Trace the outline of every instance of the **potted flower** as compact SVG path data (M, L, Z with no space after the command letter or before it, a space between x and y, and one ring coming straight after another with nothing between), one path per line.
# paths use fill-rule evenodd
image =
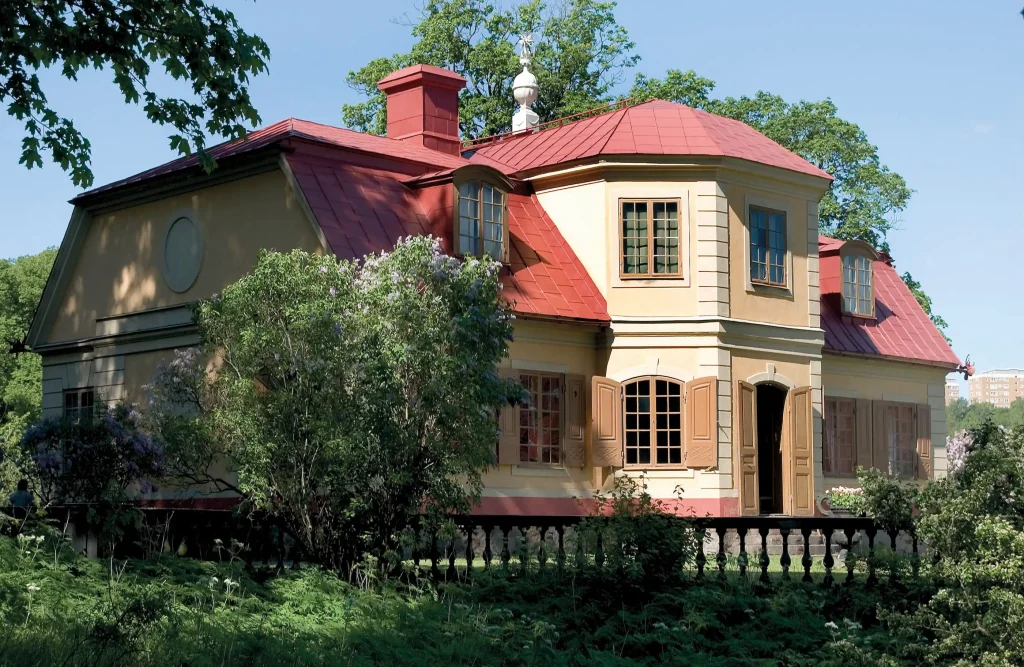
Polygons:
M863 492L862 488L840 487L832 487L825 495L823 504L830 515L839 517L846 516L863 516L865 509Z

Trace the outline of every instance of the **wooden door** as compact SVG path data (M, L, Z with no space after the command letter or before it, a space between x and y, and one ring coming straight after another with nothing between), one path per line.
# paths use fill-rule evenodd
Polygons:
M790 469L788 477L790 489L787 495L790 499L789 513L793 515L813 515L815 506L814 497L813 439L814 421L812 394L811 387L799 387L791 390L787 400L788 406L787 410L789 439L789 453L783 452L784 462L788 460Z
M736 400L734 426L734 438L738 445L738 472L740 511L742 515L758 515L760 510L757 460L758 462L755 386L743 381L736 381Z

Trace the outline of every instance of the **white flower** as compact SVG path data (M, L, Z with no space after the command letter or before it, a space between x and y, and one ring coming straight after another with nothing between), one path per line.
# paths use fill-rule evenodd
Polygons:
M40 587L34 583L30 583L26 586L29 593L34 593L39 591Z
M838 626L835 622L830 621L826 623L825 622L825 627L830 630L838 630Z

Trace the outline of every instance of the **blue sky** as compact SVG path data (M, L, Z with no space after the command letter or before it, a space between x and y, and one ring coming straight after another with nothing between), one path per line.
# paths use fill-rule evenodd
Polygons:
M636 71L659 77L669 68L691 69L718 82L716 95L752 94L761 88L791 100L832 98L843 117L859 124L878 147L883 163L903 175L916 192L890 240L898 271L910 271L933 297L936 311L946 318L957 354L970 355L980 368L1024 365L1024 300L1020 295L1024 240L1024 85L1024 21L1019 14L1023 0L831 3L815 2L699 2L672 0L625 0L617 10L618 21L628 29L642 60ZM408 48L409 30L392 19L415 14L415 0L378 0L368 3L261 0L257 3L229 2L246 29L263 37L271 47L270 73L253 82L251 92L266 124L290 116L340 125L340 105L359 99L344 83L345 73L372 58ZM77 83L44 74L45 90L57 111L70 116L91 141L97 186L172 159L165 128L149 124L140 108L125 105L107 72L88 72ZM59 244L72 209L66 202L77 193L66 174L52 164L29 171L17 164L23 128L14 119L0 114L0 188L7 213L0 225L0 257L12 257Z

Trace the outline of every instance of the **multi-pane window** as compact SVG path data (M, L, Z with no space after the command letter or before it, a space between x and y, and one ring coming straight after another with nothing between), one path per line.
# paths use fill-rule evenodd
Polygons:
M458 250L461 255L483 256L485 254L500 260L504 255L505 193L487 183L478 181L469 181L459 185Z
M854 474L856 447L856 430L855 401L851 399L826 399L824 403L824 437L823 472L827 474L846 475Z
M887 435L889 467L889 474L903 478L912 478L916 476L916 421L915 406L906 404L888 405L887 424Z
M562 464L561 439L562 415L562 376L539 374L520 374L520 381L527 393L529 400L519 408L520 430L520 463Z
M680 200L628 200L620 203L620 223L622 262L621 269L622 276L638 277L649 276L677 276L681 274L680 260Z
M750 270L751 282L776 286L787 286L786 269L786 212L751 206L749 210L750 252Z
M77 423L81 421L90 421L93 415L94 403L94 392L92 388L83 389L69 390L64 392L64 409L63 414L64 418L72 422Z
M682 425L682 383L664 378L651 377L637 379L624 385L625 403L625 465L630 466L680 466L683 462Z
M843 289L844 309L847 313L870 317L874 315L874 303L872 285L872 261L869 257L853 254L842 257L843 271Z

